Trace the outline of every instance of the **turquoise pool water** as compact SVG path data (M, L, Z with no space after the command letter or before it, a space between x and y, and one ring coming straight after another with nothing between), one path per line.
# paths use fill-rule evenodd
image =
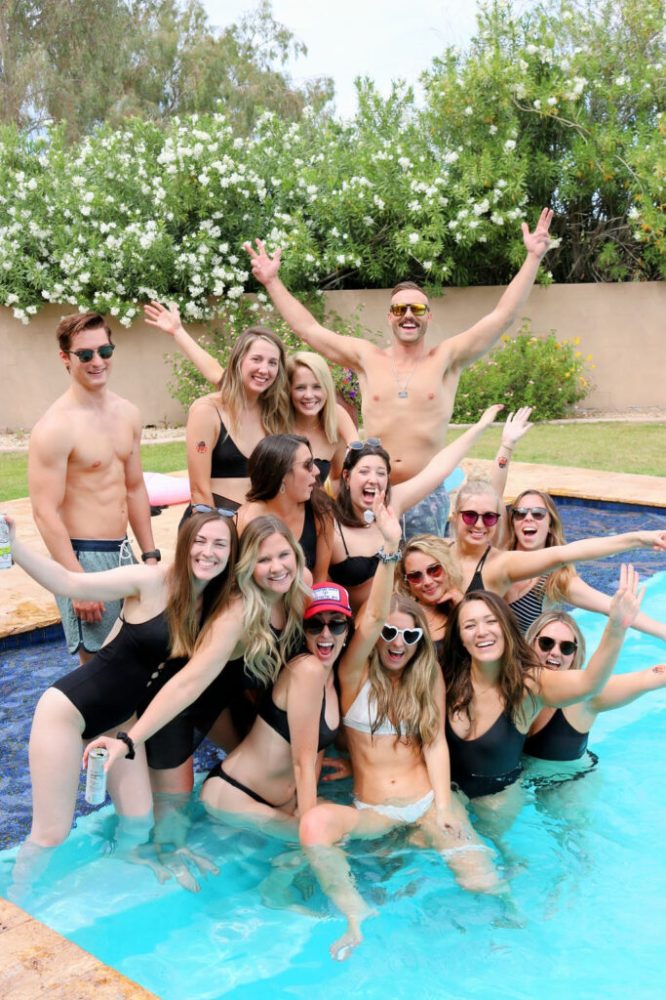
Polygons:
M399 837L353 847L351 854L359 888L379 913L365 925L367 939L345 964L331 961L327 946L343 932L343 922L304 869L294 879L279 842L197 821L189 845L217 860L221 873L202 880L200 893L188 893L172 880L161 886L150 871L104 855L99 830L110 810L85 817L53 860L46 885L39 887L28 907L33 914L165 1000L193 1000L319 997L324 991L348 998L538 998L663 998L664 934L666 927L666 852L664 848L666 769L666 689L599 718L590 743L601 759L597 769L583 778L552 788L526 788L526 804L502 843L513 895L525 925L518 928L503 927L497 902L462 892L437 856L408 847ZM630 632L618 669L623 672L666 661L666 646L656 640ZM650 579L644 609L655 618L666 619L666 573ZM596 615L577 613L592 650L605 622ZM15 849L0 854L0 891L6 892ZM305 913L284 908L289 901L312 911Z

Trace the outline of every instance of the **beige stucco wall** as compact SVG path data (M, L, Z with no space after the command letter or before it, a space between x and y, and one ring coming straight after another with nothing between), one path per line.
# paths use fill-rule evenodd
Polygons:
M592 375L596 386L584 406L608 410L666 406L666 283L558 285L534 289L523 312L538 335L554 328L561 339L579 336L583 354L592 353L596 367ZM14 320L10 309L0 308L0 357L2 361L2 390L0 394L0 429L28 429L68 384L67 375L59 359L54 332L60 316L69 310L49 304L27 327ZM145 424L179 423L185 418L181 405L170 397L167 385L172 373L167 358L171 342L166 335L137 322L129 331L112 322L117 350L114 356L113 389L141 406ZM434 342L465 329L493 307L503 289L494 287L448 289L443 297L433 301L433 322L428 336ZM361 323L387 338L386 316L388 293L384 290L352 292L331 292L327 297L329 306L342 316L350 315L361 305Z

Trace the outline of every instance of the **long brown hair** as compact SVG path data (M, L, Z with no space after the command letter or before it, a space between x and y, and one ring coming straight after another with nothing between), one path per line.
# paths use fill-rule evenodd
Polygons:
M263 339L277 348L279 352L278 373L273 383L259 397L261 421L266 434L282 433L289 425L290 403L286 370L286 353L282 341L271 329L260 326L256 326L247 329L241 333L234 345L220 383L221 401L229 414L232 425L230 432L237 432L244 402L246 397L241 374L241 364L257 339Z
M417 602L400 594L393 594L389 613L397 611L411 616L416 626L422 629L423 635L419 641L417 650L405 667L396 684L382 665L377 646L373 649L368 662L368 677L371 689L371 696L377 707L376 717L371 730L372 734L388 719L400 735L401 726L407 731L405 736L398 735L397 741L416 738L423 746L431 745L441 731L443 705L438 705L433 696L439 667L423 610Z
M504 639L504 651L502 656L498 684L500 696L505 709L514 723L518 720L519 713L526 696L534 697L527 681L530 676L536 678L542 669L534 652L518 629L514 616L504 600L491 592L481 590L464 595L460 603L454 608L445 635L442 659L447 696L447 710L449 714L464 713L471 722L472 716L471 708L474 695L471 673L471 657L463 644L460 631L460 615L470 602L482 601L497 619Z
M549 527L545 542L544 548L566 544L562 523L556 504L550 495L537 489L526 489L517 496L511 505L511 509L521 506L521 502L526 495L534 495L540 498L549 515ZM567 596L570 583L577 573L574 565L567 565L555 570L548 575L545 588L545 596L552 603L569 600ZM509 531L507 548L514 551L518 548L517 538L514 527L514 518L509 516Z
M274 434L260 440L253 450L248 461L248 469L251 485L246 497L247 502L260 501L266 502L274 499L278 494L284 478L292 469L296 452L303 445L307 446L312 457L311 445L306 437L298 434ZM315 482L309 501L321 532L325 532L332 517L332 504L322 488Z
M185 656L190 657L203 640L212 622L226 606L235 592L235 569L238 556L238 538L235 526L231 518L223 517L214 511L205 513L195 513L181 525L178 532L174 561L169 570L168 583L169 594L166 611L170 637L170 651L172 656ZM202 596L202 605L199 609L194 594L194 578L191 562L191 551L194 540L205 524L212 521L222 521L228 529L230 538L228 563L223 572L207 583Z

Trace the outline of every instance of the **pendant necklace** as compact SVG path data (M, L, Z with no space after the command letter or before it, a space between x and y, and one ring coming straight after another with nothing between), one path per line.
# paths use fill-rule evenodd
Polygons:
M394 380L396 384L397 394L398 398L408 398L408 386L415 372L418 362L407 372L400 374L397 371L395 361L393 361L393 370Z

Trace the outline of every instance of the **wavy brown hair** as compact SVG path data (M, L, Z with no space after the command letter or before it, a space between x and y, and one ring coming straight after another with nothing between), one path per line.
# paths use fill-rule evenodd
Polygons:
M240 334L233 347L220 383L220 390L221 401L229 414L232 426L228 432L237 433L243 407L246 399L241 373L241 364L245 357L251 350L256 340L263 339L277 348L279 353L278 373L274 382L259 397L261 422L266 434L274 434L282 432L289 424L290 403L286 367L286 352L281 340L271 329L260 326L256 326L247 329Z
M541 500L549 515L549 527L544 548L566 544L562 523L556 504L550 495L537 489L528 489L521 492L514 500L511 506L511 510L522 505L521 502L525 496L530 495L538 496ZM568 590L572 579L577 573L574 565L567 565L555 570L548 575L544 592L547 599L552 603L568 600ZM514 524L513 515L509 519L507 549L516 551L518 547Z
M222 517L214 511L207 513L195 513L181 525L178 532L174 561L169 570L168 583L169 595L166 611L170 637L170 651L172 656L191 656L201 644L213 621L227 605L236 591L235 572L239 546L236 528L231 518ZM198 609L194 588L195 580L191 564L191 551L195 538L205 524L212 521L220 521L226 525L230 536L229 557L225 570L207 583L202 596L202 606Z
M447 713L464 713L471 722L473 715L471 709L474 696L471 673L471 656L463 645L460 629L460 618L467 605L474 601L483 602L498 621L504 640L504 651L502 655L498 683L500 696L505 709L514 723L518 721L519 712L527 695L534 701L528 678L537 679L542 669L533 650L519 631L514 616L504 600L491 592L480 590L465 595L453 611L445 635L442 659L447 696Z
M391 601L389 613L397 611L409 615L423 632L416 651L404 669L397 683L383 666L376 645L371 654L368 663L368 675L373 699L377 709L371 732L373 733L388 719L398 734L397 741L415 739L425 746L431 744L441 732L443 705L438 705L433 696L438 673L440 669L423 610L417 602L400 594L393 594ZM406 736L400 736L401 724L406 730Z

